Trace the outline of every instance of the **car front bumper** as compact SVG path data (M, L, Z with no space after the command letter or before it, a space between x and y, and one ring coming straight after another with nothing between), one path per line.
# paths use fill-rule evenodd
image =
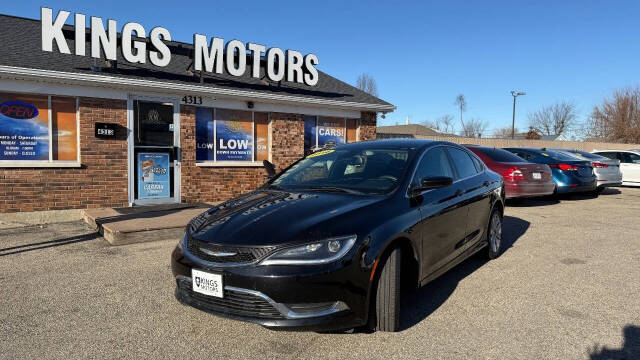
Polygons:
M345 329L361 326L367 323L368 305L368 276L359 270L359 266L351 261L333 263L320 266L249 266L216 268L208 267L177 247L172 254L171 268L176 281L175 297L182 303L212 314L237 320L256 323L266 327L290 330L304 330L323 331ZM192 290L191 270L195 269L223 275L224 295L222 299L197 293Z

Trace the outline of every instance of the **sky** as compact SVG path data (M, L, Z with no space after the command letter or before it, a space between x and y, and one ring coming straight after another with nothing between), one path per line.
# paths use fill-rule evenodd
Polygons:
M39 19L41 6L77 12L117 20L119 31L125 22L134 21L149 29L157 25L169 29L174 40L191 42L195 32L230 40L234 39L315 54L319 57L319 69L347 83L355 84L358 74L367 73L376 79L380 98L397 106L397 110L379 121L379 125L404 124L407 117L411 123L418 123L449 114L456 117L459 131L459 111L453 103L457 95L463 93L468 101L464 119L475 118L488 123L488 131L511 125L513 100L510 90L526 91L526 95L518 98L515 126L525 131L528 127L527 114L559 101L574 102L580 121L586 120L593 108L617 89L640 84L640 27L638 23L640 1L556 1L316 1L192 1L182 2L156 1L22 1L3 2L1 13Z

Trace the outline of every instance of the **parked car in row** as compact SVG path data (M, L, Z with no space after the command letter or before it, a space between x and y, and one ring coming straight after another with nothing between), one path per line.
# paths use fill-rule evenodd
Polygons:
M593 154L601 155L610 159L620 160L620 170L622 173L622 185L633 186L640 186L640 151L634 150L594 150Z
M553 194L555 187L551 169L548 165L528 162L512 153L503 149L490 147L471 145L466 145L468 149L474 153L492 170L502 176L504 181L506 198L517 198L543 196Z
M606 187L619 186L622 184L622 174L620 170L620 161L616 159L612 159L584 151L573 149L563 149L555 148L554 151L583 160L590 161L597 179L597 190L600 191Z
M548 165L551 168L552 176L556 186L555 193L594 192L597 188L597 180L590 161L575 159L577 158L544 148L504 148L529 162Z

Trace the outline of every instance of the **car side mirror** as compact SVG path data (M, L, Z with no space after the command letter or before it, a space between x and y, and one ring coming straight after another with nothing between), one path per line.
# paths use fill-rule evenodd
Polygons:
M422 179L419 186L416 186L411 189L412 196L419 195L422 191L434 189L443 188L449 186L453 184L453 178L449 177L439 176L437 177L430 177Z
M273 164L267 160L263 160L263 165L267 173L268 178L273 178L276 174L276 172L274 164Z

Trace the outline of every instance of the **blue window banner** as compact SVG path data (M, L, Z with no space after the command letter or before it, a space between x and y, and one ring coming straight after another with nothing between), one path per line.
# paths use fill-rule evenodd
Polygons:
M137 157L138 191L138 199L161 199L170 197L170 180L169 157L169 153L138 153Z
M319 117L317 126L318 138L318 147L322 148L329 142L333 142L336 144L341 144L345 142L345 118L333 118Z
M251 112L234 110L216 109L215 135L216 137L216 161L251 161L253 158L253 124Z
M16 160L20 161L29 160L49 160L49 145L48 108L46 104L47 98L43 97L41 106L29 102L21 101L12 101L3 95L0 98L0 160Z
M214 135L214 118L213 116L214 110L210 108L204 108L198 107L196 110L196 162L214 161L215 144Z

